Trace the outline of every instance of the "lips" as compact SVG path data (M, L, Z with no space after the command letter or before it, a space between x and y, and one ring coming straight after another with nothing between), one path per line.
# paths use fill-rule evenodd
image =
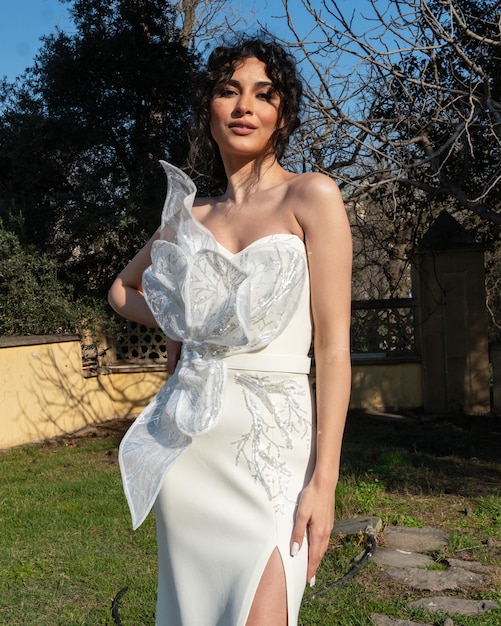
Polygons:
M237 121L239 122L233 122L228 125L230 132L234 135L243 137L251 134L255 131L257 127L247 122Z
M248 122L240 121L236 121L230 123L228 127L233 134L239 136L246 136L251 134L255 131L257 127L252 124Z
M251 130L255 130L256 128L254 125L248 122L241 121L237 121L229 124L229 128L244 129Z

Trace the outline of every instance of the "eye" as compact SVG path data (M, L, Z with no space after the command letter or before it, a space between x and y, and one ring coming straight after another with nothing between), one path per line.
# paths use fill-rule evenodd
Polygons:
M258 98L270 103L273 102L277 101L278 97L277 96L277 92L272 89L270 89L264 92L259 92L257 95Z
M214 93L214 97L219 98L224 98L236 96L238 92L236 87L230 84L221 83L217 86Z

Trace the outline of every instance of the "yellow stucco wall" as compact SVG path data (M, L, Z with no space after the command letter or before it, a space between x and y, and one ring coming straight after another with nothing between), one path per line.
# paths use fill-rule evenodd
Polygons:
M352 387L350 403L350 407L354 409L378 410L406 408L410 409L422 407L422 378L420 362L388 362L384 363L353 363L352 370Z
M87 425L109 420L118 417L136 416L166 379L166 372L151 372L117 373L84 379L82 372L80 341L65 342L0 348L0 448L36 441L79 430Z
M0 448L38 441L78 430L87 426L119 417L135 417L166 380L166 371L119 372L88 378L83 377L82 370L80 341L75 340L66 342L0 347ZM421 369L419 363L376 364L354 363L351 408L382 410L400 407L419 407L421 403Z

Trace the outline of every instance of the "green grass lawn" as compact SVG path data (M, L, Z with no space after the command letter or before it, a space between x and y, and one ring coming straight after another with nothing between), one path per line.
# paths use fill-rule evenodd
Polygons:
M128 624L152 624L155 593L155 554L154 525L150 519L139 532L133 533L121 488L116 449L118 441L115 437L76 440L75 445L46 445L17 448L1 456L2 485L0 489L1 514L0 565L0 623L11 625L74 625L113 624L110 609L111 601L120 588L126 585L130 588L128 604L136 609L128 611Z
M115 424L72 437L0 452L0 624L11 626L39 626L114 625L110 604L120 589L129 587L120 604L120 615L124 626L153 625L156 587L156 551L152 516L134 533L121 487L116 448L123 433L123 424ZM387 422L353 414L348 423L343 455L343 477L338 489L337 516L345 518L374 513L387 524L439 527L451 533L451 546L439 556L455 555L459 558L473 558L491 566L501 566L501 425L487 418L465 419L453 423L413 421ZM407 610L407 602L423 595L399 587L384 576L373 562L368 564L348 583L303 603L300 623L305 626L323 625L356 626L369 625L371 612L436 624L438 618ZM328 585L346 572L364 547L357 541L334 538L317 578L317 591ZM478 618L453 617L455 626L501 626L501 608ZM471 591L468 597L481 597L501 602L501 578L498 574L481 589Z

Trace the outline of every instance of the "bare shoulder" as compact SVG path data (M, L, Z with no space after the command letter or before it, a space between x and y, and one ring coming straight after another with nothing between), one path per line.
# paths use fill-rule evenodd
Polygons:
M310 172L298 175L289 181L288 196L292 210L297 220L305 232L314 227L320 227L324 224L347 220L345 206L339 188L335 181L326 175L321 173Z
M313 192L317 190L320 192L331 192L339 189L335 181L330 177L325 174L317 172L308 172L299 174L290 179L289 183L290 185L298 188L298 191Z

